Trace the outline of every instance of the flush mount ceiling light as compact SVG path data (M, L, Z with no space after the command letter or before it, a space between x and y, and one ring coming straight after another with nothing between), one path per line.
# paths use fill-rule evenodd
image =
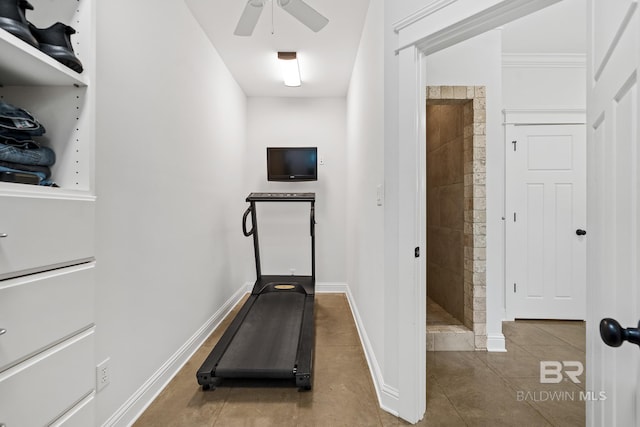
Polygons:
M275 0L280 7L313 31L317 32L326 26L329 20L302 0ZM261 14L265 4L269 0L248 0L234 32L238 36L251 36L254 29Z
M286 86L293 87L297 87L301 85L301 81L298 61L296 52L278 52L278 57L283 76L284 82Z

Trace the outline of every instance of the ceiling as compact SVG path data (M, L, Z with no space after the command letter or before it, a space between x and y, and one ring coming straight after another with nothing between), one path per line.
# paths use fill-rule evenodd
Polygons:
M248 0L185 0L194 16L247 96L252 97L341 97L346 95L368 7L370 0L304 0L312 7L329 19L329 24L316 34L278 6L276 0L267 0L252 36L248 37L235 36L233 32ZM564 0L542 10L503 26L503 52L510 53L586 53L586 8L584 0ZM277 51L298 51L303 86L294 88L283 86L276 58Z
M251 37L234 36L233 32L248 0L185 0L194 16L247 96L254 97L341 97L346 95L368 7L370 0L304 0L312 7L329 19L328 25L316 34L278 6L276 0L265 0L263 12ZM276 57L278 51L294 51L298 53L302 83L300 87L285 87L282 81Z

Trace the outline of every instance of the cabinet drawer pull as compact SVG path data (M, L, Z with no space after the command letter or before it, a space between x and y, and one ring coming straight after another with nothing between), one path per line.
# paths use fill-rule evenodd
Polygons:
M2 328L0 328L0 336L5 334L7 331L6 329ZM0 427L3 427L4 425L5 424L0 424Z
M4 238L8 237L8 234L6 233L0 233L0 238ZM0 427L4 427L4 425L0 424Z

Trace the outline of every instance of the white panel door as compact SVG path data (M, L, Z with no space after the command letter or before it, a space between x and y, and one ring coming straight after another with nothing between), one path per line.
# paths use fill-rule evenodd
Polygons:
M612 1L590 0L588 8L588 89L588 283L587 306L587 389L607 399L592 399L587 401L587 426L640 426L640 349L634 344L624 343L618 348L606 346L599 335L599 323L602 318L615 318L624 327L636 327L640 318L640 273L640 222L639 123L638 76L640 61L640 14L636 0L620 0Z
M507 140L506 155L506 259L507 307L509 318L560 319L584 319L586 306L586 235L582 234L586 226L586 138L584 125L508 125L506 131Z

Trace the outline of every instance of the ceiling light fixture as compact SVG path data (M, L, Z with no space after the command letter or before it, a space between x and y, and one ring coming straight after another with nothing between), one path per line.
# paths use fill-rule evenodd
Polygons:
M298 61L296 52L278 52L278 57L280 64L282 72L285 85L291 87L297 87L301 85L301 80Z

